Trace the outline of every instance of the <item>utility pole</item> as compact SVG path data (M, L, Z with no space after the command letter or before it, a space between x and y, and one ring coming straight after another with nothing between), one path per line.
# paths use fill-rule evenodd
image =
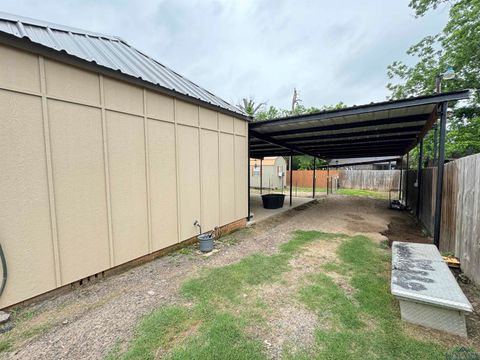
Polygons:
M293 96L292 98L291 113L293 114L295 110L295 108L301 100L299 99L297 90L298 89L294 88Z

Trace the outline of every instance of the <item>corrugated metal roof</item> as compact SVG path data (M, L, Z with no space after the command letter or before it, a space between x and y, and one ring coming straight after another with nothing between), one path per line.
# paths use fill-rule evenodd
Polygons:
M0 12L0 31L13 35L19 38L27 38L33 42L58 51L63 51L70 55L122 73L165 88L187 96L227 110L245 116L242 110L232 105L199 86L167 67L136 49L120 38L32 19L11 14Z
M438 104L448 101L454 101L468 98L470 94L468 90L369 104L334 110L256 122L250 124L250 156L254 158L261 158L267 156L284 156L302 154L328 159L360 158L376 156L398 156L406 153L421 140L436 120L436 111Z

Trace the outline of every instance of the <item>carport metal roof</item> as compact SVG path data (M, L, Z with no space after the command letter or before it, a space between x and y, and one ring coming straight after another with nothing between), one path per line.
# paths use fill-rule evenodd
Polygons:
M437 120L437 107L443 102L465 99L469 98L469 90L454 92L374 103L335 110L269 120L250 124L250 158L262 158L266 156L281 156L305 154L325 159L334 159L380 156L393 156L404 155L420 141Z

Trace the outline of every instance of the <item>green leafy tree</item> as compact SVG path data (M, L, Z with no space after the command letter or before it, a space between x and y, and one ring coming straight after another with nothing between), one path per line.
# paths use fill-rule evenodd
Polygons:
M447 132L446 157L459 157L480 152L480 90L480 23L480 0L411 0L409 6L414 10L417 17L423 16L433 9L442 6L449 6L449 20L441 33L428 36L412 46L407 50L407 54L413 56L417 61L413 66L397 61L388 67L388 75L391 81L387 86L391 93L391 98L396 99L411 96L430 94L434 92L436 77L451 67L456 71L456 79L442 82L443 91L451 91L461 89L475 89L472 98L468 104L453 103L449 104L453 111L450 115ZM424 141L426 157L433 158L433 137L430 133Z

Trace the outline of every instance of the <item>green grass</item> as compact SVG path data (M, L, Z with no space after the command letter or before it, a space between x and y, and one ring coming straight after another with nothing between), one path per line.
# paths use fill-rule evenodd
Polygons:
M348 189L342 188L337 190L336 194L341 195L353 196L362 197L369 197L381 199L388 199L388 192L380 192L367 190L357 189Z
M242 295L249 287L280 280L280 275L289 270L288 261L307 243L321 239L327 240L339 237L339 235L308 231L297 231L292 240L282 245L279 254L269 256L257 254L245 257L239 262L221 267L206 269L201 275L186 281L180 286L180 294L187 300L194 302L192 307L177 306L158 309L146 317L137 328L135 337L126 353L119 355L117 349L112 349L107 358L138 359L155 359L158 348L164 350L166 358L173 359L263 359L262 342L248 337L243 329L249 324L262 324L261 312L267 310L261 301L252 301Z
M197 359L232 359L230 360L266 359L262 351L262 342L257 339L252 339L245 335L244 329L245 325L243 321L237 317L227 313L216 313L213 317L202 325L198 335L188 338L186 342L172 352L167 355L166 359L184 360Z
M361 197L369 197L381 199L388 199L388 192L383 192L367 190L359 189L353 189L339 188L334 194L341 195ZM312 193L314 189L307 187L299 187L297 188L293 187L293 194L295 197L295 193ZM326 188L316 188L316 193L326 193ZM283 193L288 194L288 189Z
M435 343L414 339L404 332L395 301L390 294L388 273L389 255L387 251L364 236L349 237L345 235L323 233L314 231L297 231L291 241L280 245L279 253L269 256L257 254L246 257L234 264L205 270L199 275L184 282L180 288L180 293L187 305L163 307L146 316L138 326L134 338L127 351L122 354L117 348L112 349L107 358L136 359L153 359L161 357L168 359L266 359L263 341L250 335L246 328L267 326L265 314L276 309L269 309L255 294L254 287L268 283L284 284L281 275L289 270L289 261L313 241L343 239L337 251L337 261L325 264L319 273L306 275L305 284L294 297L318 316L318 326L315 332L315 341L310 348L294 353L285 348L284 359L442 359L447 349ZM354 292L346 292L335 279L334 272L346 280Z
M9 340L0 340L0 353L10 351L13 347L13 345L11 341Z
M386 271L389 259L385 252L365 236L355 236L343 242L339 247L338 254L342 266L349 269L351 278L350 284L355 290L352 300L338 287L327 274L318 274L313 277L311 283L300 291L300 299L310 308L318 312L320 326L316 330L314 347L298 354L286 354L286 358L297 359L442 359L447 349L435 343L417 340L405 334L401 325L394 299L390 293ZM337 271L337 263L323 267L330 271Z

